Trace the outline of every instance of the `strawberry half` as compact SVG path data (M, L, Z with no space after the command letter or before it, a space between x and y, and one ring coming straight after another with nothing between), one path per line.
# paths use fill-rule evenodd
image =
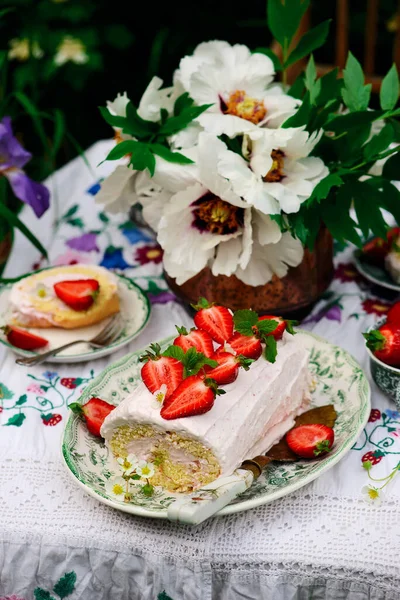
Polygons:
M216 395L226 393L222 390L219 390L216 382L209 378L204 378L198 375L194 375L186 378L178 387L172 395L164 402L160 413L162 418L169 420L203 414L209 411L213 406Z
M231 353L219 350L215 354L213 358L218 362L218 366L211 369L206 367L207 377L214 379L219 385L226 385L231 383L236 380L240 367L243 367L247 371L252 363L252 359L247 358L242 355L234 355Z
M213 340L221 344L230 339L233 334L233 318L228 308L222 306L211 304L204 298L200 298L198 304L192 306L198 311L194 317L194 321L197 327L207 332Z
M272 335L277 341L281 339L285 330L292 335L296 332L293 329L293 325L297 325L299 322L292 320L286 320L281 317L269 315L259 316L259 321L268 320L273 320L278 323L277 327L271 333L266 335Z
M320 424L309 424L293 428L286 435L286 440L291 450L299 456L303 458L315 458L323 455L329 452L332 448L334 441L334 430L326 425Z
M72 280L64 281L54 284L54 290L58 298L75 311L84 311L90 308L99 292L99 282L94 279L86 279L82 280Z
M2 328L4 332L9 343L18 348L25 350L33 350L41 348L48 344L48 340L42 337L36 335L26 330L21 329L16 327L8 325Z
M173 344L182 348L186 353L189 348L194 347L199 352L203 353L206 357L211 358L214 353L213 341L210 335L205 331L193 328L188 332L185 327L175 327L180 335L174 339Z
M144 383L149 390L153 394L160 389L164 383L167 388L165 395L165 400L171 395L183 380L184 370L183 364L175 358L160 355L162 350L158 344L150 344L150 350L140 357L140 361L145 362L141 370L141 375Z
M88 431L97 437L101 437L100 430L105 419L115 408L115 406L110 404L99 398L91 398L86 404L82 405L78 403L73 403L68 406L75 414L82 415L85 419Z
M261 356L262 352L262 348L261 341L257 337L253 336L248 336L235 332L232 337L228 341L228 343L236 353L238 355L242 355L247 358L251 358L257 360Z
M386 323L377 330L373 330L363 334L367 341L366 345L379 360L389 365L396 366L400 366L400 326L393 323Z
M389 310L387 314L387 317L386 322L400 326L400 302L396 302Z

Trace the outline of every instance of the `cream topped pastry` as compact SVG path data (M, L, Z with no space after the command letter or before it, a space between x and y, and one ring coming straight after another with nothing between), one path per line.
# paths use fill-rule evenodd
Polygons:
M307 410L310 399L310 377L308 369L308 352L301 343L301 336L294 336L281 330L282 319L262 321L256 316L248 335L230 331L232 343L219 337L225 343L217 349L214 336L214 355L208 358L194 346L185 351L181 347L181 334L163 354L154 344L151 352L142 358L147 361L142 370L143 380L134 391L120 403L104 421L101 431L107 445L117 458L132 455L155 464L155 471L150 480L151 485L159 485L173 492L185 492L197 489L220 476L232 473L244 460L265 452L293 427L295 417ZM189 338L198 343L198 331L202 331L202 346L206 341L203 330L194 330L197 334ZM244 325L235 322L235 329L245 330L249 322ZM241 341L240 353L233 353ZM266 354L273 362L266 360ZM277 352L271 352L272 346Z
M12 323L20 326L42 328L56 327L71 329L92 325L119 311L119 304L117 278L105 268L96 265L76 265L52 268L31 275L14 284L10 293L10 306ZM74 305L73 287L78 288L87 288L86 293L89 302L84 302L77 295Z

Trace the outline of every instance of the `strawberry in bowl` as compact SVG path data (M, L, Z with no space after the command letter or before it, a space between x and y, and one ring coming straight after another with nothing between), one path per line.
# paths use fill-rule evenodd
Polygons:
M390 309L387 319L381 319L376 326L363 334L366 341L366 349L369 356L370 367L372 378L380 389L386 394L396 401L398 408L400 408L400 323L398 320L399 309L398 311L399 302Z

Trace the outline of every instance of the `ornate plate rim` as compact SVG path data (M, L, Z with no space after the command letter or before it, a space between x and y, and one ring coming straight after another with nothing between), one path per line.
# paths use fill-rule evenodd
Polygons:
M61 363L66 363L101 358L118 350L129 343L141 333L148 323L151 313L151 303L145 291L129 277L118 273L112 273L121 280L124 285L133 287L138 297L143 303L145 307L145 316L139 328L137 329L121 341L117 341L103 348L79 354L73 354L65 356L56 356L51 358L48 362ZM19 356L30 357L37 355L39 353L17 349L5 340L0 337L0 343L8 348ZM0 287L0 295L11 288L13 284L33 274L34 273L28 273L12 280L6 280ZM37 270L34 274L44 271L55 268L51 266Z
M383 282L372 275L364 269L363 261L361 259L362 254L361 250L358 249L353 251L353 256L355 263L357 269L361 275L371 282L384 288L389 289L400 292L400 285L393 282L394 283L387 282ZM379 269L383 272L386 272L382 269Z
M267 504L296 491L312 482L339 462L347 453L358 438L368 420L371 408L371 388L367 376L356 359L346 350L307 330L299 329L298 331L330 347L333 352L339 350L345 353L350 364L361 370L365 386L365 394L359 394L361 400L359 410L360 416L359 425L342 445L340 451L332 457L328 456L321 463L321 469L296 482L291 483L267 495L260 495L253 499L249 499L242 502L229 505L220 510L215 516L224 516L244 511ZM104 497L80 480L79 475L69 463L69 454L66 447L65 435L68 428L73 426L73 422L79 418L71 413L65 424L61 442L62 461L70 476L78 486L95 499L117 510L138 516L162 519L167 519L167 509L150 510L133 504L121 504ZM85 388L85 392L99 383L105 378L109 379L112 375L112 370L116 369L132 356L141 352L136 350L108 366ZM173 335L157 342L161 344L173 339Z

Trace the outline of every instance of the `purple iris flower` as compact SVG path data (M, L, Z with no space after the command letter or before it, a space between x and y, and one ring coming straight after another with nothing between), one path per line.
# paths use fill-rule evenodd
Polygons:
M79 236L67 240L66 245L71 248L75 250L86 252L99 251L96 241L97 237L95 233L89 233L85 233Z
M49 191L45 186L30 179L23 170L22 167L31 159L32 155L23 148L13 134L10 117L4 117L0 124L0 174L7 178L16 197L25 203L30 205L37 217L41 217L44 212L49 208Z

